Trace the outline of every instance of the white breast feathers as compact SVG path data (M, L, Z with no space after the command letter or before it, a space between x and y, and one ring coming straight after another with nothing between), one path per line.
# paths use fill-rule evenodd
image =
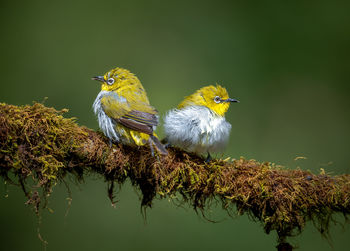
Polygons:
M118 142L120 141L120 135L118 135L115 129L115 123L110 117L106 115L101 104L101 98L105 96L106 95L113 95L113 92L101 91L100 91L93 104L93 110L97 117L99 125L100 128L105 135L106 136L113 141Z
M174 146L177 146L187 151L199 153L208 152L216 152L222 150L226 145L230 135L231 126L225 119L224 117L218 115L205 106L189 106L184 108L170 110L166 115L164 122L165 133L169 143Z

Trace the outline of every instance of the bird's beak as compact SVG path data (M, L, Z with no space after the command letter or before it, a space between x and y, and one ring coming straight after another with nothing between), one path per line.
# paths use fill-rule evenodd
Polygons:
M100 81L101 82L105 82L104 77L102 76L95 76L97 77L93 77L90 79Z
M222 102L235 102L239 103L240 101L237 100L232 98L227 98L229 99L222 100Z

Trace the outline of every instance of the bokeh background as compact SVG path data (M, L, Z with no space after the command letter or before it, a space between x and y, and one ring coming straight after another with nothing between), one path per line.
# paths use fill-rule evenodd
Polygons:
M333 175L349 173L350 117L349 108L350 2L342 1L159 1L91 1L11 1L5 0L1 2L0 17L1 34L0 47L1 52L0 67L0 102L20 105L40 101L47 97L46 105L70 110L66 116L78 117L78 124L97 129L97 123L91 107L100 86L89 78L118 66L128 68L139 77L147 91L152 104L163 114L197 89L205 85L219 83L226 87L232 97L239 99L241 103L231 105L227 118L233 125L228 149L217 157L227 156L252 158L262 161L272 161L290 168L298 167L318 173L321 167ZM200 217L187 205L180 207L167 200L155 201L152 209L147 211L147 222L141 215L139 193L128 183L122 186L117 196L119 202L114 210L106 195L106 185L99 176L89 178L82 184L70 183L73 201L67 216L67 191L64 185L57 184L48 204L53 212L44 211L40 227L42 237L49 242L47 250L262 250L273 250L276 243L276 234L265 235L260 225L243 216L232 219L219 207L213 207L208 217L221 223L210 223ZM38 220L31 209L24 204L26 199L18 187L0 185L0 250L43 250L42 244L37 235ZM290 240L302 250L346 250L350 244L350 227L338 225L331 227L332 244L323 238L309 222L303 234ZM306 160L293 160L298 156L306 156Z

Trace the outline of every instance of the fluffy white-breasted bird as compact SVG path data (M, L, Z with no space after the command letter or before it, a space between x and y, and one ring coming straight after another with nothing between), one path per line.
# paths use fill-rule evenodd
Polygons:
M202 153L208 152L207 162L211 160L210 152L217 152L223 150L227 143L232 125L226 121L224 116L228 109L231 102L238 102L240 101L228 97L228 94L226 89L219 85L215 86L211 85L202 88L198 90L193 94L185 98L176 109L171 110L165 115L164 124L166 139L170 145L179 147L189 152Z

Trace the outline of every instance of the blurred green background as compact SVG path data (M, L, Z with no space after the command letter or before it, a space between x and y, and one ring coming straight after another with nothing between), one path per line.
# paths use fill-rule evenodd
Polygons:
M0 13L1 24L0 102L21 105L43 100L47 96L46 105L70 110L67 116L76 116L80 124L97 130L97 123L91 107L100 86L89 78L118 66L129 69L139 77L147 91L152 104L163 114L197 89L205 85L219 83L227 88L231 97L239 99L242 103L232 105L227 115L227 120L233 124L230 142L224 156L253 158L262 161L272 161L290 168L300 167L317 173L322 168L334 175L350 172L348 155L350 140L349 88L350 50L350 2L339 1L190 1L33 1L2 1ZM40 232L49 243L48 250L275 250L276 234L265 235L259 224L250 221L247 216L230 219L220 207L213 207L208 216L220 222L215 224L205 221L186 205L182 209L167 200L155 201L153 208L148 211L146 224L140 212L139 192L126 183L117 196L119 202L114 210L106 195L106 184L98 176L88 178L85 183L78 185L71 183L73 201L68 215L64 217L67 207L67 192L63 184L55 187L49 205L55 213L44 212ZM37 237L37 217L24 203L26 199L18 187L1 185L0 194L1 250L42 250L42 244ZM290 241L302 250L345 250L350 244L348 224L343 229L339 224L331 228L333 240L332 247L309 222L303 234ZM306 156L307 160L293 161L296 156Z

